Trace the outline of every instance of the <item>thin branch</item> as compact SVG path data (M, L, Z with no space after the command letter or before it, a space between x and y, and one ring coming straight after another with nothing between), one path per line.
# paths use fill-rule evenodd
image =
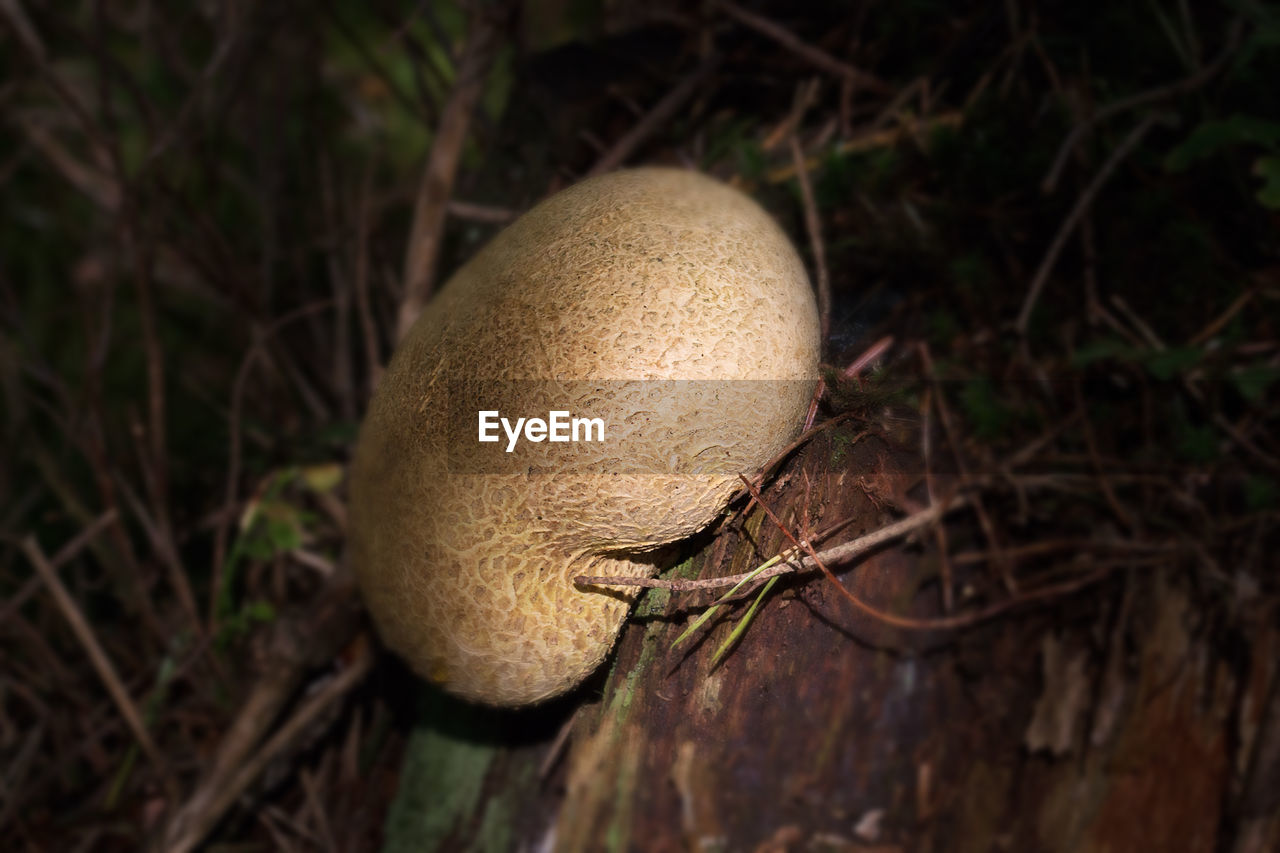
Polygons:
M1115 517L1130 531L1137 534L1141 529L1136 519L1122 504L1112 488L1107 468L1101 458L1093 426L1085 400L1078 375L1072 378L1071 384L1076 407L1080 414L1081 429L1085 442L1085 447L1093 469L1099 489Z
M202 786L177 813L166 834L165 849L173 853L185 853L195 848L267 766L293 744L300 734L314 725L323 712L345 696L362 681L371 668L375 658L372 642L366 636L357 642L357 656L337 675L331 678L315 693L259 748L228 776L217 780L218 784Z
M102 514L59 549L49 563L56 569L68 563L116 521L117 514L116 510L108 510Z
M352 271L343 264L341 251L331 251L326 259L332 291L334 312L331 336L332 348L331 383L342 419L348 421L356 421L358 408L355 392L355 358L351 337L351 318L355 297ZM343 214L349 204L339 204L337 183L329 157L321 157L318 166L320 192L327 228L334 233L348 233L352 230ZM357 242L365 237L362 223L356 221L354 230ZM363 199L359 198L355 205L357 218L363 211Z
M928 387L922 391L920 406L922 420L920 432L926 494L931 506L938 502L938 495L933 468L932 413L934 388ZM954 588L948 541L945 525L938 524L933 527L940 560L940 584L942 608L945 613L951 613L954 608ZM927 364L924 369L929 372Z
M46 60L47 52L43 43L22 6L20 0L0 0L0 15L7 19L11 29L17 39L34 59L42 63Z
M1240 43L1244 22L1242 18L1236 18L1230 25L1225 46L1213 62L1187 77L1174 83L1153 88L1116 101L1100 109L1092 116L1076 125L1061 145L1050 170L1042 182L1042 191L1047 194L1054 191L1070 154L1084 134L1100 123L1115 115L1176 96L1199 88L1213 78L1226 64Z
M935 522L947 513L966 505L968 499L956 496L951 502L930 507L851 541L816 554L823 562L838 563L852 560L894 540ZM610 585L655 588L683 591L731 587L752 575L751 571L733 576L702 579L671 579L615 576L576 576L574 582L580 585ZM759 580L766 580L772 577L811 570L819 565L810 556L759 572L755 577ZM758 494L758 489L744 479L753 496Z
M726 577L688 580L613 576L579 576L573 579L577 584L656 588L681 591L729 588L753 576L756 584L777 576L820 569L826 572L829 579L835 580L826 565L847 562L864 555L893 540L934 523L945 514L968 504L968 499L961 494L945 504L933 506L850 542L814 553L807 541L795 541L787 563L754 573L748 572ZM902 629L924 631L957 629L975 625L1032 602L1056 598L1088 587L1105 579L1118 569L1136 565L1131 557L1102 563L1094 570L1063 581L1026 591L978 610L946 617L919 619L900 616L879 610L858 599L836 580L838 588L858 609L878 620ZM1128 542L1055 542L1041 551L1069 546L1098 547L1151 553L1150 559L1163 559L1178 550L1177 546ZM796 561L793 556L801 549L810 551L808 556ZM972 561L972 555L964 555L966 563ZM762 509L776 519L762 502Z
M963 112L952 111L927 118L915 119L890 128L863 133L839 144L832 153L840 156L896 145L905 137L915 137L945 127L959 127L963 122ZM764 181L770 184L777 184L791 179L795 174L796 168L794 164L787 164L765 172ZM807 171L812 171L820 165L820 158L815 156L805 158L804 167Z
M789 141L792 159L801 193L805 222L814 259L816 285L820 318L821 341L824 346L830 334L830 320L832 299L829 273L826 262L825 245L822 234L821 222L808 172L804 165L804 155L796 136L792 134Z
M504 225L513 221L520 215L519 211L509 208L487 205L455 199L451 199L447 205L448 214L460 219L479 223Z
M357 312L360 324L368 381L368 392L376 388L380 377L379 337L373 315L370 290L370 241L372 212L370 196L373 173L373 167L371 162L366 169L360 185L357 220L355 275L355 293Z
M845 412L826 421L815 427L804 429L799 437L775 455L761 470L756 479L757 483L762 483L776 467L793 452L806 443L819 433L846 421L861 418L859 414L852 412ZM730 504L749 494L746 488L740 488L730 497ZM852 439L851 444L855 444L870 431L864 430ZM744 512L752 506L749 502Z
M1196 347L1202 346L1216 335L1221 332L1232 319L1257 296L1259 290L1254 286L1249 286L1216 318L1209 323L1199 332L1188 340L1187 346Z
M859 376L866 368L880 358L894 343L894 337L890 335L879 339L870 346L841 372L844 377L858 382L861 388ZM817 415L818 406L826 391L825 378L820 378L812 395L802 431L806 435L812 427Z
M786 117L761 139L760 148L767 153L771 153L797 132L805 115L816 100L822 82L821 78L815 76L804 82L797 84L796 91L792 105Z
M486 15L480 14L475 17L467 42L457 63L456 82L443 107L423 178L420 184L404 262L404 292L397 316L396 341L402 339L426 305L433 289L444 231L448 201L451 196L462 152L475 108L484 92L485 84L500 43L497 25Z
M773 40L816 67L839 78L846 79L879 94L887 94L892 88L878 77L855 67L806 42L791 31L765 17L749 11L727 0L717 0L714 5L730 17L747 27Z
M935 388L939 418L960 478L961 489L967 488L972 481L959 440L959 430L954 426L945 394L935 370L928 344L923 341L918 345L924 371ZM1002 548L995 531L995 526L979 494L974 497L974 508L984 535L992 548L999 554ZM1003 557L997 557L996 563L1008 592L1017 592L1017 585L1011 567ZM940 541L945 542L945 533L940 531ZM946 552L943 551L944 566L946 566Z
M55 571L72 560L86 547L92 544L101 534L115 523L118 513L113 509L102 514L59 549L48 562ZM37 591L42 582L41 576L32 576L23 587L0 606L0 624L4 624L25 605L26 601Z
M669 92L633 127L599 158L590 170L588 176L602 175L623 165L640 146L658 130L668 125L678 111L695 93L704 80L715 70L719 63L719 57L713 54L706 59Z
M241 462L243 400L250 372L257 360L263 356L270 338L291 323L332 305L330 299L304 306L286 314L271 323L266 329L256 336L237 371L233 384L228 418L229 424L229 447L223 506L215 533L213 559L211 570L209 611L208 616L210 634L215 632L230 530L238 515L235 511L237 501Z
M170 512L166 416L165 359L159 339L157 311L153 285L154 251L150 243L144 241L136 207L131 201L126 208L123 229L126 244L132 257L147 376L147 413L146 448L150 456L149 464L144 464L143 473L153 507L155 543L169 572L170 583L194 629L199 631L202 625L197 604L188 575L181 563L176 544Z
M48 588L58 607L87 654L95 670L144 753L166 779L172 779L167 761L144 724L141 714L99 641L92 627L86 619L43 552L34 535L29 535L22 541L22 549Z
M1280 473L1280 460L1259 447L1244 433L1227 419L1220 410L1213 410L1211 416L1212 421L1234 442L1272 472ZM1111 301L1137 331L1141 339L1156 351L1164 351L1168 348L1147 322L1137 315L1119 295L1113 295ZM1180 380L1187 393L1202 406L1209 406L1203 392L1193 377L1182 373Z
M753 497L773 523L796 548L804 550L812 562L848 601L858 609L885 623L899 627L917 628L921 626L921 620L898 616L881 611L860 600L840 582L813 548L809 542L799 542L790 530L763 500L758 489L745 478L740 476L751 492ZM937 622L945 622L950 620L930 620Z
M1019 337L1025 337L1031 314L1062 249L1101 189L1121 162L1138 144L1160 117L1156 114L1150 114L1138 123L1129 134L1114 151L1077 200L1075 205L1059 230L1046 253L1033 279L1016 322L1016 329Z
M122 200L122 192L118 182L94 166L81 162L47 129L34 119L18 116L10 120L25 134L32 148L39 152L65 181L105 212L113 215L119 210Z

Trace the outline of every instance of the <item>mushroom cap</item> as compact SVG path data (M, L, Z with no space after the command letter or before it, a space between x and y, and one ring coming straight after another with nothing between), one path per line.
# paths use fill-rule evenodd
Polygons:
M453 276L409 331L382 378L362 428L351 474L351 559L366 602L384 638L419 674L464 698L493 705L524 705L564 693L583 681L609 653L635 595L610 589L576 588L571 579L578 574L642 576L657 571L645 554L696 532L716 518L738 486L737 475L755 473L795 437L816 380L819 345L818 316L802 263L778 224L745 194L707 177L681 170L645 167L588 179L545 200L504 230ZM496 409L505 418L546 417L551 409L604 420L604 442L520 443L510 454L501 428L497 444L477 442L477 412Z

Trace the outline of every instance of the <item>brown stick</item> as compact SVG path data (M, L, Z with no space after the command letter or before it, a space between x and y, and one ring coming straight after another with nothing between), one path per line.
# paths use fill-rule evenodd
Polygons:
M1159 86L1116 101L1101 108L1093 116L1077 125L1062 143L1051 168L1042 183L1042 191L1047 194L1053 192L1064 168L1068 157L1083 134L1105 120L1117 114L1194 90L1204 85L1223 69L1239 45L1243 30L1244 19L1236 18L1230 25L1225 47L1213 61L1182 80L1167 85Z
M504 225L513 221L520 215L518 210L509 208L486 205L451 198L447 205L447 210L450 215L460 219L481 223Z
M304 706L263 745L262 740L310 669L324 664L336 657L356 634L355 592L348 576L332 577L318 601L279 619L272 628L262 670L219 743L213 762L182 806L174 812L166 830L166 850L187 850L198 844L273 755L286 745L292 734L313 717L316 711L359 681L373 657L367 641L359 641L360 658ZM335 682L347 685L341 691L329 693ZM330 696L319 708L313 706L322 696Z
M843 155L896 145L905 137L924 135L938 128L945 127L959 127L963 121L963 114L959 111L953 111L926 118L921 118L912 123L870 132L856 136L839 144L835 150L836 154ZM765 173L764 181L770 184L777 184L790 179L794 176L796 169L795 164L787 164L773 169ZM816 156L805 158L804 169L811 171L820 165L820 158Z
M828 53L804 41L792 32L769 19L746 10L727 0L717 0L715 6L738 22L775 41L816 67L835 76L849 80L872 91L883 94L892 90L884 81L832 56Z
M356 241L355 292L356 306L360 324L368 381L369 392L376 388L380 376L379 341L370 296L370 239L372 214L371 191L373 170L371 166L366 169L360 185Z
M7 19L13 32L17 39L29 53L39 61L44 62L47 53L44 44L18 0L0 0L0 15Z
M454 86L443 107L423 178L420 185L407 247L404 269L404 292L397 316L396 340L402 339L426 305L433 290L449 200L474 110L484 91L485 84L499 45L498 32L495 22L485 15L478 15L474 21L467 42L457 63Z
M960 477L961 488L965 488L972 480L961 449L958 429L954 427L944 392L934 367L927 342L920 342L919 348L923 369L935 388L939 418ZM984 534L993 550L999 555L1002 549L991 518L980 495L974 495L974 509ZM1008 561L998 556L995 561L1007 589L1011 593L1017 592L1017 584ZM943 564L949 569L945 552L943 552ZM945 533L940 533L941 541L945 541Z
M619 167L656 131L668 123L697 90L699 86L719 64L719 57L712 55L668 93L630 130L619 139L591 168L587 175L592 176L606 173Z
M375 658L371 642L366 639L359 644L358 657L331 679L316 693L264 744L228 778L218 780L218 784L203 787L186 803L169 828L164 849L172 853L184 853L195 848L248 787L253 783L271 761L275 759L332 704L343 697L361 682L372 666Z
M802 150L796 136L792 134L789 141L793 163L801 192L805 222L814 258L815 277L820 317L821 341L825 346L830 330L831 298L830 278L825 257L825 245L822 235L821 222Z
M841 583L836 585L859 609L888 624L908 630L945 630L972 626L1025 604L1068 594L1102 581L1116 569L1136 565L1132 558L1102 563L1093 571L1053 584L1026 591L978 610L941 618L919 619L898 616L876 609L856 598ZM933 523L947 513L969 503L965 496L957 496L945 505L935 505L852 541L796 560L754 573L753 582L758 583L776 576L803 572L856 559L888 542ZM688 591L731 587L753 576L751 572L726 577L689 580L614 576L577 576L573 582L582 585L610 585ZM1173 546L1127 542L1113 544L1120 549L1152 552L1155 557L1177 549ZM1112 543L1095 543L1054 541L1050 547L1027 546L1041 550L1070 546L1085 548L1101 545L1112 547ZM791 553L808 544L800 541ZM971 561L971 555L963 555L965 563Z
M113 664L100 644L92 627L85 618L46 557L34 535L29 535L22 541L22 550L41 577L76 637L84 648L94 668L143 751L164 777L171 778L167 761L144 724L137 707L120 678Z
M740 476L761 508L781 531L796 547L805 550L809 556L804 562L817 566L828 580L855 608L885 624L902 629L927 631L952 629L972 626L1030 601L1055 597L1086 587L1103 579L1119 566L1128 565L1123 562L1105 564L1093 572L1057 584L1044 587L988 606L980 610L954 616L921 619L902 616L880 610L861 600L839 581L808 542L799 542L772 510L760 497L759 491L744 477ZM958 496L947 503L948 508L954 501L965 499Z
M49 559L49 564L56 570L70 561L95 540L115 522L118 514L113 508L102 514L70 540ZM37 592L43 581L40 575L31 577L18 591L0 606L0 624L4 624L24 606L27 601Z
M239 520L236 510L241 461L243 399L251 369L265 353L270 338L290 323L330 306L330 302L327 300L298 308L278 318L260 333L256 333L255 338L239 367L233 383L229 409L229 447L223 506L215 532L213 561L211 571L208 620L210 635L216 632L218 611L231 527Z
M1080 196L1049 247L1033 279L1016 322L1018 336L1025 337L1030 318L1044 285L1057 261L1058 256L1083 216L1089 209L1098 193L1110 178L1117 166L1137 145L1159 118L1153 114L1143 119L1117 147Z
M926 492L930 505L938 503L938 491L933 469L932 419L933 403L932 388L925 388L922 394L920 408L922 415L920 434ZM950 549L945 525L937 524L933 528L940 560L939 573L940 579L941 601L943 612L950 614L954 608L953 577L949 553Z

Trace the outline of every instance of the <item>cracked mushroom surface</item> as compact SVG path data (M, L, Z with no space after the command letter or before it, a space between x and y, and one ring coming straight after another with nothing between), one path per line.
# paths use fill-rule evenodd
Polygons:
M739 485L737 474L754 474L796 436L817 377L820 324L806 273L789 239L767 213L743 193L695 172L645 167L592 178L550 197L501 232L446 283L397 348L362 426L351 474L351 558L365 601L386 643L424 677L463 698L491 705L523 706L565 693L583 681L607 656L634 600L633 591L574 586L578 574L651 576L653 550L698 532L717 517ZM492 410L504 418L543 418L557 410L603 421L603 441L535 442L526 431L513 446L502 427L495 442L479 442L478 411Z

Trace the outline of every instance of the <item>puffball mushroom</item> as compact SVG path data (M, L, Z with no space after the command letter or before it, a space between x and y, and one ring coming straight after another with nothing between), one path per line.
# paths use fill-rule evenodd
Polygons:
M714 521L740 484L737 474L755 474L796 436L817 378L820 324L803 265L783 231L745 194L707 177L676 169L642 168L592 178L550 197L505 229L454 275L411 328L382 378L361 431L351 473L351 558L365 601L385 641L421 675L462 698L492 705L520 706L563 694L583 681L610 652L635 596L634 591L574 586L575 575L651 576L654 549L687 537ZM510 454L508 438L481 444L476 419L483 408L514 421L560 409L604 421L603 442L524 444Z

